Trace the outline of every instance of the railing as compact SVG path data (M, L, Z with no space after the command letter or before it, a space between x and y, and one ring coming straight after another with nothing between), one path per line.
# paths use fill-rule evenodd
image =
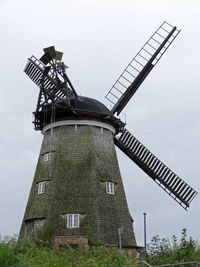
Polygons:
M143 267L147 267L145 266L149 267L152 267L150 264L145 261L140 261L135 263L137 264L136 265L142 266Z
M193 266L198 267L200 266L200 262L181 262L183 263L170 264L156 265L152 266L155 267L177 267L181 266L186 267L191 267Z
M135 262L136 266L149 267L194 267L192 266L196 267L200 267L200 262L186 262L171 264L155 265L151 265L145 261L138 261L140 262Z

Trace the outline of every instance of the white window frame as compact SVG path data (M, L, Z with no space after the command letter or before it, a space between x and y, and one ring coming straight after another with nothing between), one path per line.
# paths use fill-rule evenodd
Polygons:
M45 183L47 182L44 181L42 181L38 183L38 195L43 194L44 194L45 190Z
M50 161L51 159L51 154L53 153L50 152L48 152L44 154L43 155L44 162Z
M106 182L106 192L107 194L111 194L114 195L115 193L115 183L113 182Z
M80 215L78 214L67 214L67 228L79 228L79 221L80 221L79 219Z

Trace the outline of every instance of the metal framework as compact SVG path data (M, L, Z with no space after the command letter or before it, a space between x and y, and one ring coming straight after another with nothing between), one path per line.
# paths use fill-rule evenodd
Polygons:
M25 67L24 71L34 83L38 86L39 86L40 90L37 103L36 112L40 110L44 105L45 104L62 101L67 103L65 104L69 104L69 100L70 96L74 95L76 98L77 96L76 92L71 82L66 74L62 69L57 67L56 65L56 68L45 67L47 66L44 64L34 56L31 56L28 60L26 67Z
M43 125L45 119L49 116L48 111L49 107L53 112L55 105L59 105L59 103L62 103L61 108L65 108L70 106L70 101L71 97L77 97L77 94L71 82L66 74L65 70L66 66L61 61L63 53L55 50L54 46L44 49L44 55L38 60L34 55L29 58L24 71L33 82L40 88L36 109L34 113L34 124L36 130L40 130ZM47 113L43 116L42 113L46 113Z

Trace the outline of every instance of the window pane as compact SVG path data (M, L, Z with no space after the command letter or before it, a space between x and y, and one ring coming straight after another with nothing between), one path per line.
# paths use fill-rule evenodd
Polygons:
M106 192L109 193L109 182L106 182Z
M110 188L111 190L110 189L111 194L114 194L114 183L110 183Z
M43 182L39 182L38 185L38 194L43 194L45 190L45 181L41 181Z
M114 193L115 189L115 183L111 182L106 182L106 193L110 194L114 194L115 192Z
M41 185L41 193L44 193L45 187L45 182L42 182Z
M72 228L72 214L68 214L67 217L67 226L68 228Z
M47 152L49 153L45 153L43 156L45 162L48 161L52 160L51 159L51 152Z
M78 228L79 226L79 214L67 214L67 228Z
M79 227L79 215L78 214L74 214L74 227Z

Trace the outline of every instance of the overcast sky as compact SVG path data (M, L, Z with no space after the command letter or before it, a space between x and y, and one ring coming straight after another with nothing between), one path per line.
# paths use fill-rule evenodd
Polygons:
M95 98L109 105L104 97L128 63L135 55L150 36L160 25L165 20L182 30L172 45L144 82L120 116L123 121L126 117L127 129L169 167L194 188L199 192L200 182L199 155L200 145L199 141L200 133L199 117L200 113L199 101L200 97L199 87L200 81L200 52L199 48L200 38L200 0L156 0L42 0L27 1L23 0L0 0L0 34L1 38L0 47L1 54L0 67L1 82L0 89L0 115L1 121L0 142L0 174L0 235L18 233L20 228L33 177L42 140L42 134L33 130L32 113L35 109L38 93L38 87L22 72L28 58L33 54L38 58L42 55L44 47L55 45L56 49L64 52L64 63L69 66L68 74L74 86L79 94ZM141 170L128 158L117 150L120 168L127 196L130 212L134 220L134 228L138 244L143 246L143 212L147 212L147 240L158 234L162 237L170 237L174 234L179 235L183 227L187 228L189 234L196 238L200 238L199 221L199 209L200 199L198 194L191 204L188 213L183 209L160 188Z

